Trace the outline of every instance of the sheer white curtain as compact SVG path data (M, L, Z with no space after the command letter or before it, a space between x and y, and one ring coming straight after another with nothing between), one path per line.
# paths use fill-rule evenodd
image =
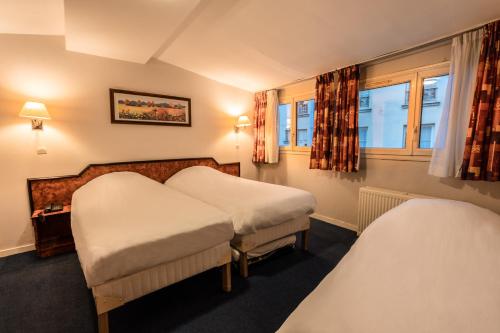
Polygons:
M265 163L278 163L279 159L278 131L278 109L279 103L277 90L267 90L267 104L265 118Z
M460 169L462 162L466 137L474 90L482 38L482 30L476 30L453 38L451 50L451 57L450 72L444 105L434 147L428 174L441 177L456 177L460 175Z

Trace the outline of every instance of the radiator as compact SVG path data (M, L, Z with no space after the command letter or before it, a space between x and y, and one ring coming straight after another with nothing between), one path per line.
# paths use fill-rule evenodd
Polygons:
M367 187L361 187L359 191L358 212L358 236L372 222L382 214L406 201L413 198L430 198L432 197L404 192L393 191L381 188Z

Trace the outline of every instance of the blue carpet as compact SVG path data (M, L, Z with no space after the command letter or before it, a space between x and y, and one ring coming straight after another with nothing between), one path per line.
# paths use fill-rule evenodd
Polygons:
M302 300L314 289L327 273L331 271L349 249L356 239L354 232L314 220L311 229L310 250L307 254L299 249L282 250L268 259L250 266L250 277L246 280L239 277L237 271L233 269L233 291L227 295L220 290L221 274L219 269L211 270L136 300L110 312L110 332L274 332ZM33 251L0 259L0 332L96 332L95 309L91 292L86 287L76 253L61 255L45 259L38 259Z

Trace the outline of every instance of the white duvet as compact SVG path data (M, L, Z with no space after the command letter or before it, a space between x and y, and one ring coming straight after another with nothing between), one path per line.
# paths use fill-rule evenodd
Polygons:
M233 221L235 233L243 235L253 233L258 229L274 226L303 215L313 213L316 202L312 194L299 189L250 180L229 175L209 167L196 166L181 170L164 183L169 187L214 206L230 214Z
M230 217L218 209L178 192L168 189L164 185L139 174L130 172L119 172L104 175L96 178L74 192L72 200L72 216L71 220L72 230L78 255L88 286L91 287L113 279L128 275L154 266L200 252L209 248L230 241L234 234Z
M365 230L352 248L335 268L307 298L301 303L280 328L279 332L386 333L466 333L500 333L500 216L488 210L467 203L445 200L413 199L381 216Z

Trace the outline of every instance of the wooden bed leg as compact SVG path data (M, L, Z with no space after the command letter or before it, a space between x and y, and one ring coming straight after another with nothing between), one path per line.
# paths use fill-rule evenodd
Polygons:
M247 253L240 252L239 265L240 272L240 276L247 278L248 276L248 260Z
M105 312L101 314L98 314L98 332L101 333L107 333L109 332L108 313L109 312Z
M310 230L308 229L309 230L304 230L300 233L302 233L302 248L304 251L308 251L309 245L309 234Z
M231 263L226 263L226 264L222 266L222 287L223 291L227 292L231 292L232 287L231 280Z

